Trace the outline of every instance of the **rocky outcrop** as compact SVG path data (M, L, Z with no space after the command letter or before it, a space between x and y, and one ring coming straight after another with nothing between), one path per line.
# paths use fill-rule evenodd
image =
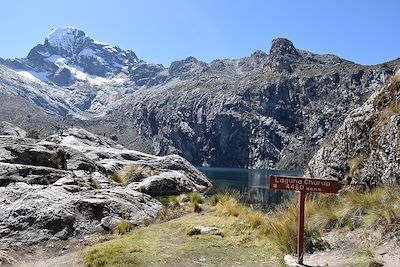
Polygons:
M168 172L165 172L158 175L151 176L142 180L141 182L133 183L129 187L133 189L153 196L174 195L180 194L184 192L201 191L205 189L204 185L200 185L196 184L193 180L189 179L186 175L178 171L172 171Z
M340 127L331 142L322 147L310 161L306 175L340 180L344 184L358 187L367 188L375 186L379 184L400 184L400 80L399 76L395 76L380 90L373 95L360 107L351 112Z
M103 223L112 218L119 222L124 218L129 220L135 225L141 224L145 219L151 220L156 217L161 208L161 204L149 196L130 189L118 187L99 189L81 188L77 184L74 189L66 187L67 183L57 183L50 186L44 186L17 182L5 187L0 187L0 211L1 225L0 236L3 248L32 244L50 240L67 239L73 236L114 230L110 224Z
M26 137L27 134L26 131L18 127L17 127L10 123L5 121L1 121L0 124L0 136L8 136L23 137L21 138Z
M100 137L78 128L69 129L58 135L53 135L43 140L25 138L23 130L2 122L0 129L0 196L0 238L4 247L31 244L47 240L66 239L72 236L112 230L118 222L127 219L134 225L140 224L145 220L154 220L161 208L161 204L149 195L178 194L191 191L202 191L211 185L207 178L185 160L177 155L158 157L127 149L106 138ZM119 184L114 176L119 175L119 171L126 166L133 166L152 170L152 175L139 182L140 187L136 187L132 184L125 185Z

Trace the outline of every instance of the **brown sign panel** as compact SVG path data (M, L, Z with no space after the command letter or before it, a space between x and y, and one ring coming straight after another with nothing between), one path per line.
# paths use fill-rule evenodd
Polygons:
M269 189L282 190L298 191L309 192L332 193L338 193L338 181L329 179L321 179L302 177L280 176L275 176L271 175L269 178Z

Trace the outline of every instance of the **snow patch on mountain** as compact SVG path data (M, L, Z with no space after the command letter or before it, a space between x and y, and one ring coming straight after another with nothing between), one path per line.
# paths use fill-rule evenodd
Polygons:
M52 30L49 34L46 39L50 45L50 46L63 49L63 50L68 51L72 53L74 52L74 46L79 38L86 38L91 39L87 35L71 26L66 27L68 28L56 28Z
M16 73L22 76L31 80L33 80L37 82L43 82L48 83L49 81L47 77L48 73L46 72L24 71L26 70L15 70Z

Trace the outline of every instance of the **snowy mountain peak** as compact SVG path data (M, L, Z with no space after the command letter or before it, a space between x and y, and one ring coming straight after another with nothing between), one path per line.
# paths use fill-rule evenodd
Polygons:
M45 45L47 45L54 49L56 53L61 55L65 54L68 56L70 56L77 52L83 49L85 45L88 45L89 43L93 43L93 40L82 31L70 26L64 28L56 28L51 31L45 40Z
M151 85L162 83L168 76L168 72L163 66L147 63L140 60L132 50L124 50L117 46L109 45L103 42L96 41L87 35L84 31L69 26L64 28L54 28L47 36L43 44L39 44L32 48L27 57L22 59L8 60L6 63L9 67L26 76L33 77L46 83L62 86L71 86L77 83L97 83L100 81L111 81L115 78L123 77L136 86Z
M78 82L86 82L97 77L107 78L116 76L121 73L128 74L130 69L137 64L141 62L132 50L123 50L117 46L112 46L105 43L94 40L83 31L70 26L63 28L56 28L52 29L45 39L44 43L36 45L29 53L25 59L17 60L13 60L13 69L25 71L30 73L37 78L48 83L52 83L63 86L68 86ZM40 76L35 74L40 72Z

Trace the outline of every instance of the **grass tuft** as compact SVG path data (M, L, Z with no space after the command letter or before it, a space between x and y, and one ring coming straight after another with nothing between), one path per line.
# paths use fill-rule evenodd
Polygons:
M200 213L202 210L202 209L201 205L197 202L194 202L192 203L193 207L193 211L196 213Z
M398 115L400 114L400 105L394 102L386 106L379 114L378 121L383 121L393 116Z
M112 174L110 178L114 181L120 184L120 185L124 186L128 185L128 182L125 178L125 177L115 174Z
M95 178L91 177L90 178L89 182L91 187L95 189L100 189L100 185L99 183Z
M159 174L159 172L151 170L150 169L139 166L132 165L128 165L123 168L118 174L111 175L111 179L115 181L123 186L125 186L132 182L139 182L148 177Z
M194 204L194 203L201 204L204 202L203 198L201 194L197 192L195 192L191 193L188 197L189 202L190 202Z
M220 194L216 194L211 196L207 199L207 203L212 206L216 206L220 201L225 199L228 196Z
M115 227L114 232L120 235L123 235L133 230L133 224L129 221L130 220L124 219Z
M263 224L266 222L265 214L259 211L254 211L256 212L249 212L248 214L244 215L244 219L247 224L249 224L250 228L253 229L259 228Z
M186 228L185 231L186 235L190 236L197 235L201 234L201 230L193 226L190 226Z

